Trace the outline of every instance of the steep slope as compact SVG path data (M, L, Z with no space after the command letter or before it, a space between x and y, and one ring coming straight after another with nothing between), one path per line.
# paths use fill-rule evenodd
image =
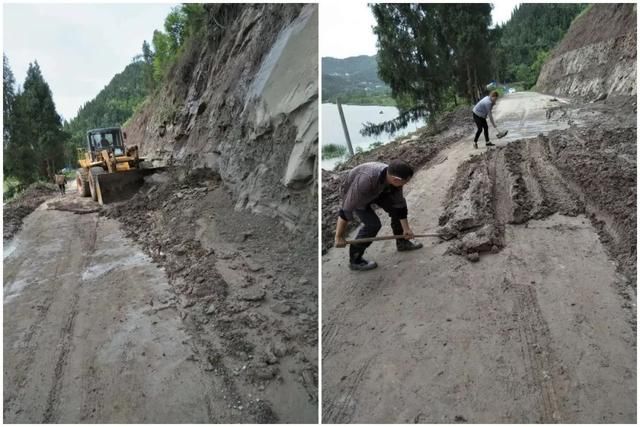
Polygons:
M315 224L317 152L317 7L312 5L233 5L207 4L206 8L208 24L203 39L189 42L180 60L169 72L168 85L160 89L132 120L126 129L130 143L138 144L145 155L153 158L157 162L179 164L190 169L208 168L219 175L231 191L237 209L244 208L276 218L290 230L307 230Z
M594 4L574 21L562 41L553 52L549 60L544 64L537 82L537 89L542 92L557 95L575 97L601 97L613 95L636 96L637 5L633 4Z

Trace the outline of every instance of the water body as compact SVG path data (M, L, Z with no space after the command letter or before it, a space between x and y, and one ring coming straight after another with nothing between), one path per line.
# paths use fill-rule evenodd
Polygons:
M376 136L364 137L359 133L365 122L379 123L390 120L398 116L399 111L396 107L380 106L365 106L343 105L343 110L354 152L359 147L366 151L374 142L381 142L385 144L397 138L408 134L425 125L424 120L410 123L408 127L392 135L387 133ZM341 145L346 147L346 141L341 124L340 118L336 104L323 103L322 108L322 145L333 144ZM346 158L336 158L332 159L322 159L322 169L333 169L337 163L342 161Z

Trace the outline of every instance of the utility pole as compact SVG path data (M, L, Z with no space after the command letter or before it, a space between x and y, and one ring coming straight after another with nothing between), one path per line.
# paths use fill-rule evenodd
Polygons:
M354 156L354 153L349 134L344 115L341 103L339 99L337 99L337 106L341 120L342 125L346 140L348 149L351 157Z

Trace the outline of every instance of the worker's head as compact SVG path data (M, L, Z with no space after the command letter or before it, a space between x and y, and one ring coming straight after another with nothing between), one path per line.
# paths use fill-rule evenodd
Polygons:
M495 104L497 101L498 96L499 96L498 92L494 90L490 93L490 97L492 104Z
M401 160L392 160L387 169L387 182L392 185L396 187L401 187L408 183L414 173L413 169L410 165L405 162Z

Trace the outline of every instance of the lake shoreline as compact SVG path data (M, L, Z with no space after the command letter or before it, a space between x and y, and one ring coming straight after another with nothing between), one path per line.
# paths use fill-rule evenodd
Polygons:
M385 145L399 138L405 138L426 125L424 120L410 123L408 127L393 134L386 133L376 136L362 136L360 131L366 122L379 123L393 119L399 115L399 111L396 107L382 106L365 106L342 104L347 125L354 152L365 152L379 146ZM322 112L322 122L321 147L331 144L342 146L346 146L346 138L345 138L336 104L326 102L321 104ZM346 160L350 156L346 155L340 157L328 159L322 159L321 167L324 169L333 170L337 164Z

